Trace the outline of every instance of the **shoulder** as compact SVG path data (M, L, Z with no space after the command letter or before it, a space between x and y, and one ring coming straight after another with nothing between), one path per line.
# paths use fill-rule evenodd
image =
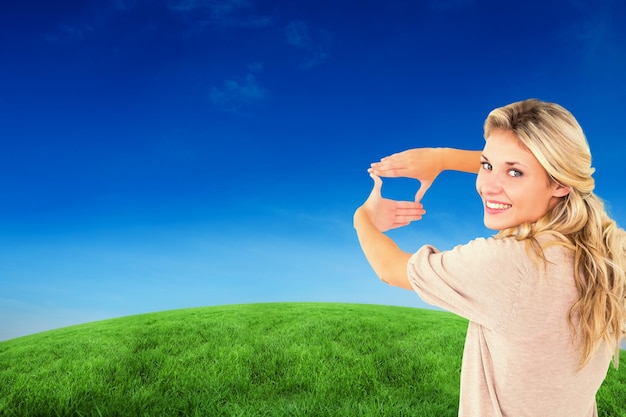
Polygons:
M570 267L573 261L573 251L560 240L553 237L541 235L534 239L528 239L518 240L513 237L500 238L496 237L475 239L466 244L455 247L451 252L457 252L467 263L482 263L486 269L493 271L514 270L524 273L532 271L541 274L548 265L559 268Z
M458 245L449 250L442 251L431 245L425 245L419 249L418 253L423 252L424 255L431 254L436 254L445 255L449 254L462 255L468 255L480 257L491 257L505 254L519 256L524 254L526 245L525 241L519 241L513 238L498 238L494 237L484 238L480 237L472 240L466 243Z
M509 274L515 270L522 273L531 268L532 262L526 250L526 242L517 240L513 238L491 238L477 238L464 244L458 245L449 250L441 251L429 245L424 246L414 254L410 261L410 265L416 266L426 264L433 266L438 265L442 270L453 271L457 273L471 273L488 275L501 274Z
M478 238L447 251L439 251L431 246L424 246L409 260L408 273L410 283L423 300L490 328L496 328L509 316L514 302L524 281L534 274L528 272L532 264L525 252L525 242L507 238Z
M514 238L502 238L490 237L488 238L477 238L463 245L458 245L448 252L452 254L455 253L473 257L482 261L510 263L515 260L525 261L529 258L526 249L527 245L526 241L519 241Z

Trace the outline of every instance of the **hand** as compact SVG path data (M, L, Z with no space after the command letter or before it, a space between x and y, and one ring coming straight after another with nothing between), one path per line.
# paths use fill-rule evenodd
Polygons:
M379 231L384 232L388 230L405 226L416 220L420 220L425 213L423 207L419 202L399 201L383 198L381 193L382 183L382 179L376 175L370 174L374 182L373 188L368 198L362 206L372 223Z
M439 173L443 171L442 148L416 148L397 153L381 159L381 161L372 164L368 172L381 177L404 177L416 179L420 181L421 185L415 196L415 201L419 202L435 180Z

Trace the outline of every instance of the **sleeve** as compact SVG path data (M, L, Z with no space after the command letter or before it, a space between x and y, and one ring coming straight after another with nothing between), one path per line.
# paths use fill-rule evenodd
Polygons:
M511 314L529 268L529 259L525 252L524 243L511 238L506 239L482 238L460 245L449 251L441 252L429 245L423 246L409 260L407 268L409 281L422 300L429 304L442 308L491 329L496 330L504 324Z

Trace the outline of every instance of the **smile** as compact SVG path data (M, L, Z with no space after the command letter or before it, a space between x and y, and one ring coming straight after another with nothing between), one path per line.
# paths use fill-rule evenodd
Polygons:
M487 208L495 210L505 210L510 208L513 206L510 204L499 203L495 202L485 201L485 204Z

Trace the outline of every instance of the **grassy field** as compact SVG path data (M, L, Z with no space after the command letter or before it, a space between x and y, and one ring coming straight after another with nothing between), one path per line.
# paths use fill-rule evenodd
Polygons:
M127 317L65 328L0 343L0 416L326 416L456 416L461 355L467 322L448 313L399 307L345 304L309 303L279 303L224 306L181 310ZM598 397L600 416L626 416L626 372L611 369ZM621 360L626 367L626 356L623 352Z

